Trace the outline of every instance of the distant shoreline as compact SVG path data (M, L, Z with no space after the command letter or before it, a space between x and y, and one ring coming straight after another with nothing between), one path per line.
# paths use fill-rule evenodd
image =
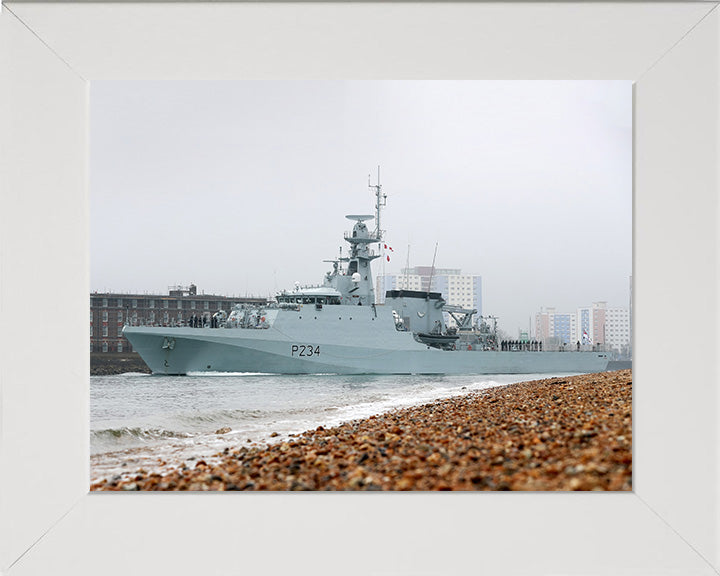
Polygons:
M142 373L151 373L150 369L137 352L117 353L107 353L91 352L90 357L90 376L105 375L113 375L131 372Z
M632 491L632 371L625 370L568 377L559 377L502 386L349 422L327 430L323 427L293 436L285 442L257 447L238 446L206 460L188 461L181 467L154 474L139 470L119 480L103 480L91 486L91 490L161 490L165 491L246 490L284 491L289 490L506 490L543 491L587 490Z

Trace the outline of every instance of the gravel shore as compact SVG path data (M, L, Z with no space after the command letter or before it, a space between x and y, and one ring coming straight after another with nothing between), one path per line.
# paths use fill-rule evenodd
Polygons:
M149 474L141 470L122 481L104 480L91 486L91 490L415 490L519 490L532 491L599 490L632 490L632 371L622 371L548 379L503 386L388 413L326 429L322 427L294 436L283 443L227 449L215 458L186 463L182 468Z

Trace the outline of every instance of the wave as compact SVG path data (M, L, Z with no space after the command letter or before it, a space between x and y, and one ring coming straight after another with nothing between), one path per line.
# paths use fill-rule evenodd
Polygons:
M192 438L193 434L185 432L167 430L160 428L126 427L99 430L95 430L91 431L91 436L93 440L104 441L120 441L128 439L146 441Z
M267 410L255 409L221 409L203 412L183 413L173 416L178 420L184 424L205 424L226 423L250 420L257 420L267 416L271 413Z

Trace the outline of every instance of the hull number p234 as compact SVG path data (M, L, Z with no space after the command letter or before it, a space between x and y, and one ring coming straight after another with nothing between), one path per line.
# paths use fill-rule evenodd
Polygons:
M320 350L319 345L314 347L311 345L291 345L291 356L309 357L317 355L320 355Z

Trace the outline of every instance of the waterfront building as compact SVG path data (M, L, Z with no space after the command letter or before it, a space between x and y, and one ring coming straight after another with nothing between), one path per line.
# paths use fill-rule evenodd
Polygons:
M577 314L563 313L558 313L555 308L547 308L536 314L535 327L535 339L543 342L546 349L569 349L576 344L578 337L577 321L578 317Z
M594 341L593 334L593 323L592 319L593 315L591 307L577 308L576 318L577 316L577 340L584 344L590 343Z
M608 308L606 311L605 336L606 345L608 349L615 352L620 356L627 357L631 357L631 330L630 311L625 308Z
M551 327L554 336L558 339L558 343L563 347L571 346L577 341L576 314L554 314L552 320Z
M578 340L583 344L602 344L606 343L605 332L607 304L605 301L594 302L590 307L577 308L578 326Z
M544 342L546 349L561 348L565 345L565 350L577 346L578 342L582 347L598 345L620 357L631 357L631 350L630 309L618 307L608 307L606 302L598 301L587 307L577 308L574 313L559 313L553 308L542 309L535 317L535 338Z
M629 279L629 341L628 345L629 351L629 356L632 357L633 341L633 287L632 274Z
M208 320L216 312L221 310L229 311L235 303L262 304L266 302L266 298L246 297L231 297L215 295L198 294L195 284L186 288L178 286L170 287L167 294L162 295L152 294L101 293L97 292L90 293L90 352L131 352L132 348L128 341L122 335L122 328L127 323L137 326L185 326L194 315Z

